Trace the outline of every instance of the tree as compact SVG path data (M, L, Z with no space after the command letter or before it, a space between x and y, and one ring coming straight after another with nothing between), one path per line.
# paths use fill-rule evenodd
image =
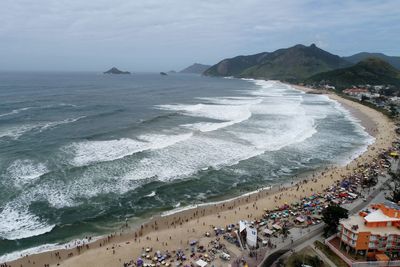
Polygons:
M367 96L363 94L362 96L361 94L361 102L363 102L369 100L369 96L368 98Z
M296 254L292 264L289 266L301 267L305 265L308 265L316 267L320 267L324 266L323 261L317 256L313 256L301 254Z
M281 230L281 232L285 239L286 238L287 238L290 233L289 228L286 224L284 224Z
M399 174L391 172L390 173L391 177L393 182L394 182L394 186L393 190L390 195L386 197L389 200L395 203L399 203L400 201L400 179Z
M391 116L395 116L398 115L398 110L397 112L396 105L392 103L389 105L389 109L391 113Z
M339 224L339 220L343 218L348 218L348 210L339 206L339 205L334 204L330 204L327 208L322 211L322 219L325 223L326 225L324 229L324 236L328 236L337 232L337 229Z

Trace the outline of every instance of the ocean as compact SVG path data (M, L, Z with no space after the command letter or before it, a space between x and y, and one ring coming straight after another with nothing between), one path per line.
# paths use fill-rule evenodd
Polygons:
M116 230L128 219L133 222L142 220L152 215L195 204L227 199L259 188L288 182L302 174L332 164L344 164L364 151L373 139L352 115L338 103L323 95L306 94L276 81L267 81L204 77L197 75L172 74L166 77L158 74L106 75L94 73L21 73L0 73L0 257L0 261L9 259L13 252L66 242L72 239L105 234Z

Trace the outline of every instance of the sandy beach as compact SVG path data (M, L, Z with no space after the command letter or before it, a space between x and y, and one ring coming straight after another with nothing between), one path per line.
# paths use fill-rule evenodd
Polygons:
M189 240L206 240L205 233L210 232L215 226L222 227L232 223L237 223L240 219L250 220L262 216L264 209L272 209L285 203L291 203L317 192L321 192L335 182L352 173L359 163L367 163L372 161L384 150L390 147L392 143L396 138L394 124L388 117L377 111L361 104L342 98L334 94L326 94L332 99L339 102L358 119L369 134L375 137L375 143L371 144L365 152L345 166L336 166L311 173L308 178L309 182L300 183L300 190L296 190L296 186L275 186L271 189L266 189L241 197L215 204L206 205L181 211L170 215L153 217L148 222L141 225L131 225L123 226L120 231L91 243L79 246L79 248L67 248L62 250L45 252L39 254L26 256L15 261L6 263L10 266L117 266L123 266L124 262L137 259L141 255L144 248L150 247L154 250L171 251L180 248L184 250L189 248ZM308 93L312 93L312 89L298 86L294 86L297 90L302 90ZM237 249L231 253L239 256L241 250ZM227 266L221 263L214 266Z

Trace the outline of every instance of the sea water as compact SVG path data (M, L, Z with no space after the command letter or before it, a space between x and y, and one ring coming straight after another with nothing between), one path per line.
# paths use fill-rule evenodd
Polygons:
M76 238L107 233L116 229L128 218L145 218L152 215L195 204L226 199L253 191L260 187L287 182L302 173L333 164L343 164L364 150L373 140L356 120L339 104L322 95L306 94L276 81L213 78L194 75L172 74L166 77L155 74L105 75L94 73L0 73L0 255L7 260L12 252L34 248L41 249Z

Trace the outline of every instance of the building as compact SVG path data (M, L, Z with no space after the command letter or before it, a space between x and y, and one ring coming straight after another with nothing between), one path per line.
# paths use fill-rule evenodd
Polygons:
M356 97L361 99L362 96L370 97L371 95L371 94L368 89L360 88L351 88L343 90L343 93L351 96Z
M240 221L239 222L239 238L241 238L241 240L239 240L240 244L242 247L245 240L247 245L250 248L256 248L257 246L257 229L250 223L246 221L242 220Z
M400 206L392 202L387 201L384 203L374 204L369 208L360 212L359 214L351 216L349 218L340 221L338 237L339 239L339 248L355 255L368 259L381 260L384 258L398 258L400 250Z

